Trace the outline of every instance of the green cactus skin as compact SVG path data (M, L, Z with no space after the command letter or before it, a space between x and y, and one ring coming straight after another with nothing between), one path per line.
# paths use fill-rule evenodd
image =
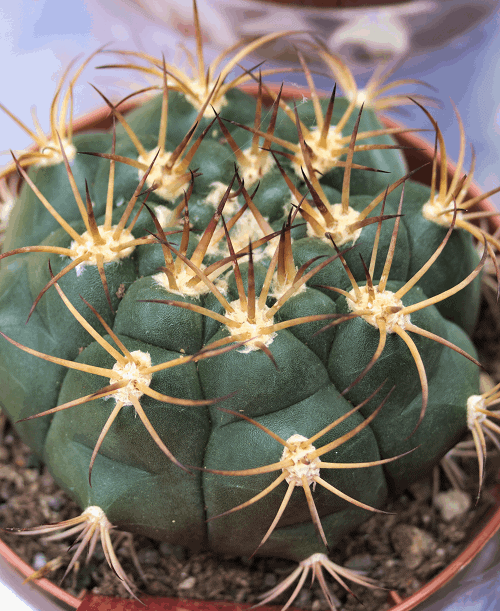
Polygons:
M234 341L252 341L229 351L229 331L222 317L230 315L213 290L189 296L157 281L158 266L166 266L165 251L187 267L218 204L204 202L216 181L227 185L234 175L234 158L230 146L218 142L223 131L217 122L200 145L190 167L200 169L187 202L192 231L183 233L181 220L164 229L178 232L163 238L139 198L129 219L138 214L130 239L148 238L118 261L103 264L111 305L97 267L89 264L62 275L57 286L88 323L78 321L52 285L25 324L35 298L51 279L48 261L54 275L64 271L69 257L36 251L4 256L0 274L0 331L12 341L1 339L0 378L2 408L14 422L95 393L110 384L110 377L63 366L20 349L19 344L41 353L110 371L117 360L90 335L88 324L112 344L115 333L129 351L148 353L154 366L185 355L195 358L152 374L151 390L173 398L171 404L143 394L139 401L158 436L187 473L158 447L131 404L123 406L100 445L89 484L89 467L96 442L117 401L114 397L93 398L84 404L16 424L21 436L48 465L57 482L83 507L99 506L114 526L193 549L240 555L263 554L299 560L326 549L317 536L303 490L295 489L279 523L262 546L258 547L278 511L287 488L284 483L241 510L217 517L254 497L281 476L281 469L251 476L218 474L214 472L254 469L281 462L283 447L268 431L285 441L297 434L310 438L358 405L364 405L313 443L318 449L346 435L345 442L320 457L324 463L375 463L367 468L321 469L321 477L350 498L379 510L387 499L427 473L467 430L467 399L479 393L478 365L447 346L421 335L412 335L426 372L429 400L423 398L424 383L407 344L397 333L388 333L385 348L371 370L365 371L379 344L381 332L360 316L351 318L345 294L353 285L330 239L309 235L307 216L296 215L294 227L281 230L282 261L306 273L318 266L305 285L288 275L280 294L266 287L266 275L280 235L263 255L256 246L224 272L224 297L230 305L240 299L257 300L263 292L268 308L289 288L291 294L260 330L237 334ZM375 285L381 279L392 240L397 240L386 290L398 291L425 264L442 241L447 230L418 216L429 190L411 180L406 182L402 216L396 220L400 191L396 189L386 200L383 221L379 203L369 214L376 221L362 228L360 236L339 246L358 286L366 287L365 263L368 268L378 234L377 262L370 274ZM401 152L395 149L354 152L354 163L390 171L390 175L353 169L345 193L344 168L336 168L318 179L328 204L332 206L348 196L350 206L360 213L408 170ZM107 154L108 158L78 154L71 170L84 201L86 179L98 227L104 225L111 154L137 158L137 152L123 126L118 124L114 154L110 134L84 134L73 139L79 151ZM470 329L478 312L477 280L448 300L411 313L412 324L444 339L475 358L475 351L463 328ZM479 263L469 233L455 232L430 270L403 297L404 307L424 301L461 282ZM71 249L71 239L25 182L15 207L6 240L7 250L38 244ZM278 157L291 188L274 161L253 200L263 218L278 233L286 223L295 189L314 201L301 176L294 174L289 158ZM311 494L330 547L371 514L319 484ZM29 170L30 179L78 233L85 231L64 165ZM145 148L157 147L162 104L161 95L132 112L126 120ZM189 130L198 113L181 93L169 92L167 148L173 149ZM117 162L113 190L113 225L117 224L140 179L137 169ZM255 99L233 90L221 115L252 127ZM280 108L274 136L297 144L297 127ZM382 128L374 112L367 107L361 117L357 133ZM164 199L153 191L147 203L173 210L185 196ZM299 119L309 128L316 122L312 103L298 106ZM348 107L346 100L336 99L332 124L339 120ZM342 131L349 136L355 126L357 113L352 113ZM239 181L238 205L230 198L226 207L243 205L245 192ZM233 125L229 129L240 140L253 138ZM221 349L205 356L199 352L214 343ZM373 414L394 384L395 388L374 418ZM104 324L81 299L81 295L102 317ZM208 252L206 260L215 261L224 256ZM353 154L347 142L343 159ZM344 396L340 393L362 377ZM203 118L196 133L209 123ZM256 333L261 347L251 344ZM384 389L365 402L381 385ZM175 250L159 243L168 240ZM389 135L381 143L393 143Z

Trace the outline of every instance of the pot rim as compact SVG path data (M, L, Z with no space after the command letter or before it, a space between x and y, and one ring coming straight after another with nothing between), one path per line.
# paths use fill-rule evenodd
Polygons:
M182 608L205 611L206 607L203 603L208 602L210 610L231 611L249 608L250 605L233 603L225 601L206 601L146 596L141 599L148 601L146 606L131 599L104 596L85 592L78 598L73 596L46 578L41 578L33 582L37 587L69 607L83 611L97 611L105 606L116 611L120 611L173 609L178 607L178 601L182 601ZM468 565L500 528L500 506L491 512L487 523L474 537L464 550L443 570L413 594L404 599L394 590L388 591L389 601L395 604L387 611L410 611L446 584L460 571ZM424 157L427 162L433 158L434 148L428 141L412 132L396 136L397 140L408 149L402 151L405 156L418 157L417 161L410 162L410 170L420 166ZM73 123L73 133L95 130L103 130L111 125L110 109L106 106L102 106L79 117ZM0 538L0 555L25 578L33 574L33 568L25 562L8 546ZM144 94L122 103L120 110L124 114L132 110L146 100L151 98L151 94ZM297 95L308 94L308 89L294 86L284 86L282 94L283 99L292 99ZM499 212L488 198L476 205L478 209L491 212ZM387 128L402 127L402 124L384 116L380 116L381 121ZM476 197L484 192L474 181L467 190L471 197ZM252 95L257 95L257 84L242 85L241 89ZM448 159L447 166L447 173L450 180L457 166ZM489 219L495 230L500 228L500 216ZM262 606L262 610L270 609L277 610L278 606ZM280 88L270 83L269 88L276 91ZM10 175L6 177L7 182L15 173L15 168Z

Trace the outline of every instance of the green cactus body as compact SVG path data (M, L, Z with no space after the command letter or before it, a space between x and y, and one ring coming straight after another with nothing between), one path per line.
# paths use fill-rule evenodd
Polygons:
M468 429L467 399L479 393L478 366L448 346L450 342L474 358L475 350L462 328L442 316L443 311L469 329L478 310L476 287L456 293L451 311L426 300L449 288L446 277L460 251L462 267L456 269L453 286L473 272L478 262L469 236L452 237L430 269L433 279L413 278L440 245L447 230L437 226L434 233L418 217L426 189L409 181L400 217L396 190L380 212L388 174L338 167L319 177L308 174L309 185L291 170L291 159L274 160L252 201L251 190L238 177L224 206L235 208L228 216L219 202L203 205L214 181L229 185L235 161L230 147L208 132L189 165L204 175L185 181L184 194L166 199L151 192L149 202L178 212L161 231L141 204L145 196L132 199L140 178L136 168L115 161L115 180L110 179L110 157L138 155L122 123L116 130L116 146L111 147L111 136L85 134L74 139L79 151L105 153L106 157L79 155L71 169L84 203L86 178L94 211L86 220L92 228L118 227L131 200L123 231L131 226L116 259L89 260L72 269L73 258L56 249L72 249L73 239L25 183L16 205L6 244L12 249L41 243L49 248L3 255L0 282L0 329L4 335L0 352L1 405L15 422L51 410L50 414L17 423L22 437L48 465L58 483L83 507L99 506L114 526L195 549L211 549L219 553L276 555L298 560L325 550L317 524L331 546L385 503L386 499L429 471ZM79 236L86 230L64 165L29 170L33 183ZM347 199L352 210L374 220L335 246L329 236L316 235L310 218ZM208 249L209 238L242 206L249 206L261 233L237 249L223 237L224 255ZM407 168L400 151L393 149L358 152L347 142L340 158L391 172L390 181L400 180ZM153 150L159 141L162 96L133 111L126 120L143 146ZM172 151L189 130L198 113L180 93L170 92L166 141ZM305 453L325 448L311 480L294 477L284 451L299 443ZM401 296L401 305L392 302L373 316L384 319L378 326L370 323L371 298L352 313L355 290L369 294L369 286ZM255 99L235 90L221 114L252 128ZM297 127L279 110L275 136L297 144ZM357 132L381 129L373 111L364 111ZM312 104L298 107L298 116L309 128L315 123ZM58 275L25 324L34 300L52 278ZM339 98L331 124L341 119L349 104ZM358 111L345 122L342 133L350 136ZM268 532L288 493L290 497L272 532ZM257 244L268 232L270 222L277 236ZM117 373L120 364L143 373ZM353 468L336 469L333 463L353 463ZM408 322L393 322L400 309ZM306 194L307 207L294 201ZM347 189L343 176L352 169ZM113 197L106 203L109 183ZM212 234L203 233L213 223Z

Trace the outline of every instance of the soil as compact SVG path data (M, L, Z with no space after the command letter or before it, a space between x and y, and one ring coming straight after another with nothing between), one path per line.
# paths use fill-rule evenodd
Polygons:
M487 460L487 473L480 500L476 505L478 466L476 457L454 459L466 476L463 491L456 493L440 467L425 480L419 482L385 507L392 515L375 515L341 543L330 556L334 562L348 568L359 570L406 598L434 576L463 550L475 529L485 521L485 516L495 502L493 491L498 486L500 459L493 453ZM113 535L117 555L127 574L137 587L137 593L185 598L226 600L238 603L257 603L260 596L285 578L297 565L293 562L268 558L221 558L210 553L192 554L181 548L125 533L117 533ZM56 486L46 468L34 458L29 449L18 438L10 423L0 413L0 524L4 527L27 528L42 524L55 523L79 515L80 509ZM474 337L487 373L483 382L489 384L500 382L500 322L493 283L489 282L484 291L481 322ZM98 547L87 565L77 565L65 579L64 586L76 597L86 589L98 594L130 596L106 563L102 550ZM49 576L57 583L62 579L69 557L68 546L72 541L44 542L39 538L3 533L2 538L27 562L39 570L49 560L60 558L60 566ZM335 604L344 611L383 611L391 607L387 590L352 586L353 596L331 580L330 584ZM329 608L317 582L310 587L304 586L292 606L317 611ZM444 520L441 505L456 508L455 517ZM289 589L272 603L285 604L293 588Z

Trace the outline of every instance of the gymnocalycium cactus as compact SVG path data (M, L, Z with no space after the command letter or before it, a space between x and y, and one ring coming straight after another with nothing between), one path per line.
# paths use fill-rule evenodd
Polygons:
M311 100L296 106L266 86L259 72L248 71L228 85L226 77L243 56L270 37L227 51L234 56L218 74L216 64L205 71L196 9L198 41L197 72L192 78L160 59L124 52L137 63L119 65L151 74L160 93L126 115L103 95L114 121L113 132L73 134L65 120L78 70L65 91L61 80L54 101L50 136L36 136L37 149L12 157L23 181L6 232L0 277L0 380L3 406L26 443L48 464L56 480L82 507L82 515L62 523L31 529L22 534L81 533L72 567L87 544L100 538L108 561L132 595L133 587L114 554L109 531L115 527L195 549L242 555L274 555L299 561L298 570L263 598L271 601L298 579L301 585L310 571L373 586L375 582L332 563L327 550L375 511L383 511L385 500L428 472L470 429L474 435L482 478L486 437L500 431L488 406L496 401L496 391L479 395L479 364L468 335L478 315L480 269L499 242L471 225L464 210L478 201L464 199L471 176L462 179L463 136L458 170L451 184L446 179L444 141L431 114L443 165L438 185L434 163L432 188L413 182L393 136L399 129L384 129L370 105L379 90L360 96L346 67L339 73L350 98L320 99L305 61L299 57L311 89ZM234 86L253 78L259 85L254 98ZM334 73L341 64L320 48L318 52ZM330 605L335 605L324 581L320 582ZM472 236L480 242L482 256L477 255Z

